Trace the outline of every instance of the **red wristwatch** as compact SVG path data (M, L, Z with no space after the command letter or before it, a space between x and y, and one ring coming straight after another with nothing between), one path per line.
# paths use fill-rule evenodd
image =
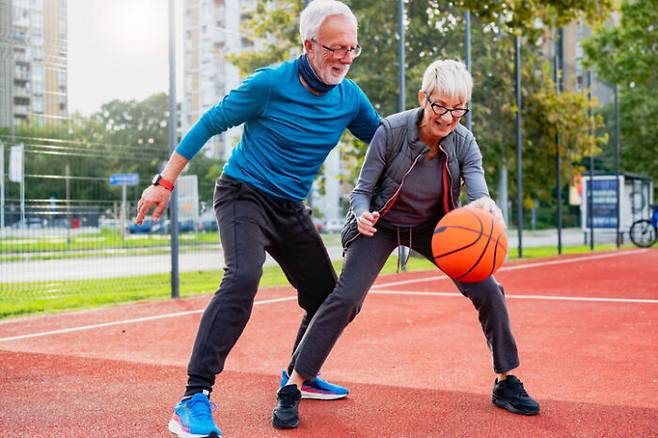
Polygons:
M161 186L168 190L168 191L172 192L174 188L174 183L171 182L163 178L160 174L156 174L153 179L152 181L152 185L157 186Z

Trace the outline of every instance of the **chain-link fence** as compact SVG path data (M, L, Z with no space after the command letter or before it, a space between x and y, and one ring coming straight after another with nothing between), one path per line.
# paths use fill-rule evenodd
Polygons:
M166 216L156 223L148 219L140 227L134 223L136 201L168 154L155 148L92 144L68 140L0 137L2 160L2 185L0 243L0 317L38 311L51 310L158 296L169 297L171 266L169 224ZM221 276L222 261L214 212L195 210L194 218L187 219L181 214L179 239L181 280L182 295L214 290Z

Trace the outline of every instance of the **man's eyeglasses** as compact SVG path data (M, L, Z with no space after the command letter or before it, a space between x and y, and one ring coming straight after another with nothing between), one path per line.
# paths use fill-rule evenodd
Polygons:
M355 47L347 48L331 48L320 43L313 38L311 41L316 43L326 50L332 52L334 59L341 59L345 57L349 53L347 52L352 52L354 58L358 57L361 53L362 49L360 45L357 44Z
M451 109L439 104L433 102L426 96L426 100L430 105L434 113L438 116L442 116L449 112L453 118L459 118L463 116L470 111L468 108L455 108Z

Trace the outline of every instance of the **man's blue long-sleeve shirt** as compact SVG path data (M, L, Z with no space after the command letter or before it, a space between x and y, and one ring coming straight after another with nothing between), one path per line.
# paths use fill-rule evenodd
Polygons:
M306 197L314 179L326 157L335 146L346 128L362 141L370 142L381 119L362 91L353 81L345 79L325 95L315 95L303 86L298 77L298 59L256 71L237 88L224 97L220 103L205 113L199 121L183 138L175 151L190 160L212 136L223 132L229 128L245 123L242 138L233 151L223 170L226 175L254 186L275 197L299 201Z

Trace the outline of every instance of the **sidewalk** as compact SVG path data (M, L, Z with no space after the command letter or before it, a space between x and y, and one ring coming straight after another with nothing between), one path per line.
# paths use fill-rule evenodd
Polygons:
M550 246L557 247L558 235L557 229L548 229L544 230L523 230L522 235L523 248L533 247ZM580 228L566 228L562 230L562 246L574 246L587 245L589 241L589 232L585 231ZM594 229L594 239L595 245L600 244L614 244L616 240L615 237L615 230L604 231ZM514 248L518 247L518 234L517 229L508 229L508 248ZM627 234L624 232L623 239L628 240Z
M9 283L18 282L53 281L109 278L166 273L171 272L171 260L169 254L149 255L132 254L134 255L115 255L108 257L95 257L47 260L32 260L0 263L0 279ZM219 245L211 249L205 249L193 252L183 252L179 254L179 271L184 272L222 269L224 265L223 253ZM557 247L557 229L533 231L524 230L522 236L524 248L543 246L550 247ZM576 228L569 228L562 231L562 247L586 245L583 229ZM342 248L336 235L323 235L331 260L342 259ZM614 231L605 233L598 231L595 235L595 244L614 243ZM508 249L518 248L518 237L516 229L509 229L508 234ZM269 255L264 265L277 264Z

